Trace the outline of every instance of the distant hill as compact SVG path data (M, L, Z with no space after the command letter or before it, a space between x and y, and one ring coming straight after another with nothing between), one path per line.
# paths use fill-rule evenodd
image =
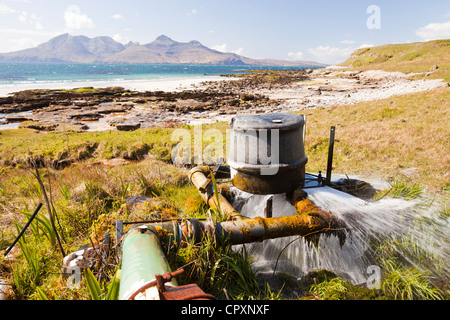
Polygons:
M270 59L253 59L232 53L225 53L206 47L196 40L185 43L175 41L166 36L162 35L149 44L140 44L136 42L131 42L125 45L121 44L106 36L90 38L83 36L73 36L67 33L58 36L36 47L9 53L0 54L0 61L53 62L92 63L136 63L169 64L213 64L222 65L295 66L320 67L325 65L319 63L307 61L274 60Z
M347 61L341 65L351 67L361 70L377 69L387 71L399 71L408 74L412 73L416 74L416 79L425 76L428 78L441 78L450 83L450 40L433 40L433 41L402 44L389 44L376 47L365 48L356 50Z

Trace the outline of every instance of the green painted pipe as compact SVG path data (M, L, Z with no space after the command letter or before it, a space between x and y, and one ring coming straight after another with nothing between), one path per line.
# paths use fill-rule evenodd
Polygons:
M194 240L194 244L202 241L204 235L208 234L216 237L219 243L227 239L232 244L241 244L296 235L306 236L311 234L325 232L342 227L339 221L328 212L310 210L309 214L305 213L289 216L266 218L261 217L216 223L211 220L204 222L194 219L184 221L180 225L175 222L169 223L155 223L138 226L128 231L122 242L122 265L119 295L120 300L127 299L144 285L155 280L155 274L164 274L171 271L166 257L161 246L161 240L166 244L175 243L177 249L181 241ZM177 286L176 280L172 278L171 285Z
M155 231L151 227L143 225L130 230L126 235L122 243L122 264L120 285L119 292L119 300L125 300L137 290L147 283L155 279L155 274L164 274L171 271L166 258L161 248L161 244ZM172 282L167 283L177 286L176 280L172 278Z

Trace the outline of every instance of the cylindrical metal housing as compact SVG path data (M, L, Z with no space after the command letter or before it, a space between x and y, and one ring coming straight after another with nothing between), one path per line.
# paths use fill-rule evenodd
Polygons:
M231 133L228 160L231 170L231 177L235 186L244 191L255 194L270 194L290 192L303 185L305 177L305 166L307 162L304 147L304 138L305 120L304 116L287 113L272 113L257 115L239 115L233 118L230 122Z

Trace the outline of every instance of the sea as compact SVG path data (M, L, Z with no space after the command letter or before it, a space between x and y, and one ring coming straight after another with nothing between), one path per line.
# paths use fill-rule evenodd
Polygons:
M144 64L92 63L88 64L82 63L43 63L21 62L0 62L0 96L4 96L14 92L26 89L38 89L42 88L53 89L68 88L90 86L98 87L113 86L121 86L125 88L140 90L148 86L149 90L156 89L172 89L175 84L185 85L206 80L216 80L223 74L232 75L256 69L276 70L303 69L307 67L254 66L204 65L180 64Z
M220 75L226 75L240 74L254 70L281 70L304 69L309 67L256 66L216 65L168 64L143 64L93 63L89 64L79 63L0 62L0 97L6 97L16 92L24 90L47 89L69 89L85 87L103 88L108 87L122 87L129 90L144 91L173 91L189 89L205 81L215 81L227 80L231 79ZM12 113L4 114L0 112L0 130L6 129L17 128L20 123L6 123L5 116L10 115L21 115L25 113Z

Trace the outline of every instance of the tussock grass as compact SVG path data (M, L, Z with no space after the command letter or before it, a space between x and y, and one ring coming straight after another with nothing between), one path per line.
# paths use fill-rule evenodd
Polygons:
M67 254L76 251L80 246L101 240L106 231L114 239L114 224L117 219L129 220L127 212L122 210L126 198L146 192L150 199L154 199L154 206L140 212L142 219L197 217L205 217L206 211L205 206L196 188L188 183L187 175L185 170L155 159L148 159L111 168L82 162L60 170L52 168L39 168L46 189L53 205L58 224L58 231L63 239L63 246ZM45 297L51 299L88 299L92 296L91 283L89 289L84 282L79 290L68 289L64 279L60 275L62 259L54 244L53 237L42 223L46 219L44 209L36 218L20 243L20 249L13 262L0 261L0 277L10 282L13 286L16 298L25 299L37 299ZM42 202L43 196L30 169L23 165L14 167L3 168L0 177L0 184L3 190L0 197L0 232L2 236L0 254L10 245L39 201ZM102 275L101 287L106 288L114 273L110 272Z
M27 164L31 158L40 163L46 160L56 167L61 166L66 166L77 161L94 158L108 159L120 157L131 160L141 160L145 154L154 152L156 157L166 160L170 160L170 150L174 144L171 140L171 128L163 129L157 128L127 132L114 131L74 133L76 132L43 132L27 129L5 130L1 132L0 153L0 164L7 165Z
M428 192L447 192L450 175L450 133L448 129L450 125L450 88L443 88L419 93L393 97L378 101L357 103L353 105L341 106L307 111L306 153L308 157L307 171L312 172L325 171L328 151L328 135L330 126L336 126L336 137L333 168L334 172L363 175L369 177L377 177L387 181L402 180L408 183L424 186Z

